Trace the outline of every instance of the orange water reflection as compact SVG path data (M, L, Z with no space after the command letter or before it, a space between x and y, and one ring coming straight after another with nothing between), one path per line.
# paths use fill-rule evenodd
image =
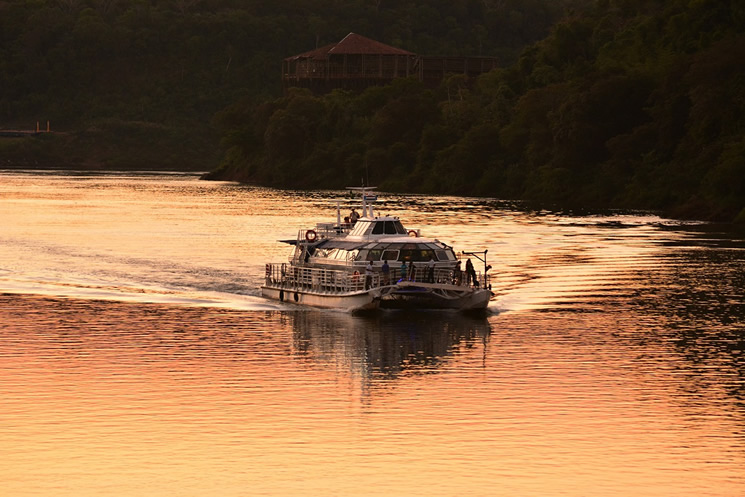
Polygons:
M7 495L435 495L553 495L734 495L745 488L741 396L731 394L742 365L706 363L697 375L674 333L657 323L643 323L623 313L516 312L482 318L419 314L369 318L314 312L256 312L4 296L0 388L4 403L0 416L3 463L0 473Z
M579 216L525 211L488 199L385 196L380 210L464 250L489 249L497 295L488 315L475 318L446 313L390 313L367 317L304 310L257 297L264 262L286 258L285 247L275 240L294 237L299 226L335 218L336 192L294 193L199 181L190 176L0 173L0 286L6 294L0 296L0 475L4 496L140 495L404 495L731 496L745 493L745 433L744 254L742 242L648 215Z

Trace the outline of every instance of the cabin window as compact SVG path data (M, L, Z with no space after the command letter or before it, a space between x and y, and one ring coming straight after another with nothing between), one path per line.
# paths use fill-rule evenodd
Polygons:
M397 234L408 235L407 231L403 226L400 221L393 221L395 231Z
M399 252L398 250L385 250L382 254L382 259L384 260L393 261L398 260Z
M373 250L369 250L365 258L365 260L370 261L378 261L380 260L382 251L379 249L371 249ZM362 256L362 251L361 254Z
M421 250L420 253L420 260L424 261L435 260L436 260L435 252L431 250L427 249L428 250Z
M401 250L402 259L413 261L428 261L431 259L435 259L435 252L429 249L423 248L409 249L405 248Z
M452 252L444 250L438 250L436 251L437 259L440 261L450 261L455 260L455 258Z
M373 235L379 235L384 233L384 224L388 224L387 223L381 222L376 222L374 226L372 232Z
M398 234L397 228L396 227L396 223L393 221L386 221L385 224L385 234L394 234L392 235Z

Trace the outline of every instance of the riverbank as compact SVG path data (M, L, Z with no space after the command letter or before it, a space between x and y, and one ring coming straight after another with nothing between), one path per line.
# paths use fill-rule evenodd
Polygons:
M0 139L0 169L59 169L82 170L141 170L145 169L175 171L207 171L218 161L218 137L214 132L188 128L168 127L152 123L105 120L83 129L63 132L41 133L24 136L8 136Z
M740 226L745 226L745 207L739 211L726 208L701 198L693 198L683 202L660 203L647 200L636 203L627 199L616 202L599 202L597 198L587 199L580 190L583 185L577 185L578 191L574 193L570 192L562 202L550 196L542 198L534 194L526 198L522 198L518 201L534 210L548 210L562 212L603 211L622 210L654 212L664 217L675 219L734 224ZM292 188L269 182L252 181L249 172L249 168L221 168L208 172L201 177L205 180L230 181L259 186L289 189L313 189L344 188L344 185L330 185L313 184L305 188ZM382 189L394 193L404 193L444 195L450 195L454 192L418 189L416 184L409 184L404 188L394 182L385 182ZM489 198L498 196L475 190L457 193L460 196Z

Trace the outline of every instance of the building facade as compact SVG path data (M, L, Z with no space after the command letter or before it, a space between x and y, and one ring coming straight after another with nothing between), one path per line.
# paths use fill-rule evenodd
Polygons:
M326 93L338 88L350 90L362 90L370 86L389 84L392 80L398 78L415 77L431 86L437 86L447 74L464 74L470 77L475 77L497 67L496 59L488 57L444 57L420 56L411 52L384 44L351 32L340 42L287 58L283 62L282 80L284 91L291 87L309 88L316 94Z

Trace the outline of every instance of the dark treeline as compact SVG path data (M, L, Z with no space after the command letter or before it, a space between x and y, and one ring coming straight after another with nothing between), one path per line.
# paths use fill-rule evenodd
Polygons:
M246 97L258 103L281 95L281 59L339 40L352 31L422 54L497 55L506 61L514 60L526 45L544 37L568 7L583 0L341 0L0 0L0 129L29 129L50 120L52 130L66 133L35 140L0 140L0 164L83 165L108 168L176 168L213 169L219 160L219 136L212 119L218 111Z
M606 206L662 209L677 215L718 219L745 218L745 70L745 5L734 0L275 0L0 0L0 128L31 128L38 120L66 133L31 139L0 139L0 164L82 165L105 168L210 169L221 163L215 176L275 186L301 188L335 188L359 183L362 177L388 190L470 194L593 207ZM341 39L351 31L424 55L485 55L498 57L505 66L470 82L455 74L433 90L408 80L356 94L337 92L320 98L299 90L280 97L281 59Z
M745 221L745 70L745 3L714 0L600 0L587 10L577 10L556 24L546 38L525 49L515 63L468 82L454 74L433 91L422 87L415 81L399 81L386 88L371 88L360 94L337 92L320 98L299 90L268 102L240 101L220 114L226 152L218 176L284 187L339 187L360 182L363 177L387 190L480 195L583 207L618 207L660 209L675 216Z

